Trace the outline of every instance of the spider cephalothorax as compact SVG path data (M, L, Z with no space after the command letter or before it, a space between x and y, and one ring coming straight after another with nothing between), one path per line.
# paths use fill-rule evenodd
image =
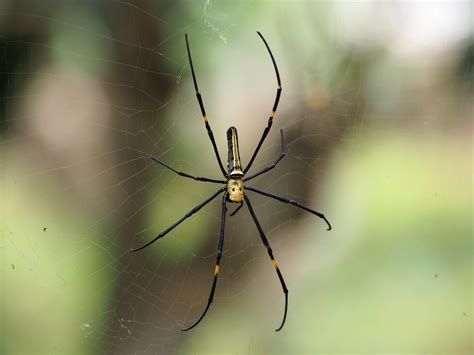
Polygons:
M224 240L225 221L227 212L226 203L239 203L240 205L230 216L238 212L245 203L256 226L262 242L266 249L281 284L285 297L285 306L283 319L278 331L283 327L286 319L288 304L288 291L281 272L273 255L272 249L258 220L249 198L246 194L246 190L254 192L300 208L317 216L326 222L330 231L331 226L325 216L321 213L304 206L295 201L266 192L256 188L244 185L244 183L274 168L285 155L282 129L280 130L281 146L281 154L272 164L249 176L245 176L253 163L271 127L278 105L282 88L278 69L272 53L266 41L259 31L257 32L264 43L272 60L278 84L274 104L268 120L267 126L264 130L259 142L245 169L242 167L239 150L237 131L236 127L230 127L227 132L228 149L227 172L224 168L205 110L203 101L199 91L192 61L187 35L185 36L187 49L196 95L208 135L210 139L221 171L226 180L221 180L194 176L176 170L155 158L151 157L153 161L170 170L182 176L194 179L194 180L221 184L220 188L208 198L193 208L181 218L150 241L144 245L130 251L135 252L145 248L168 233L186 219L196 213L203 207L222 193L221 226L216 258L213 281L207 305L203 313L195 323L184 330L189 330L195 327L205 316L213 300L220 271L220 261L222 256Z
M227 182L227 196L229 201L234 202L242 202L244 199L244 183L242 179L229 179Z

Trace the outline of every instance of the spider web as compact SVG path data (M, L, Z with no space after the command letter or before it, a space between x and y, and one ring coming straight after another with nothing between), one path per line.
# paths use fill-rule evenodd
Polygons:
M438 264L417 264L419 245L408 245L414 256L407 263L418 271L397 289L405 290L425 274L447 275L444 285L424 285L427 294L435 289L439 297L414 316L424 322L460 283L464 292L450 294L454 301L427 332L415 327L416 340L394 317L400 310L390 303L392 313L376 314L355 282L344 277L350 260L359 257L376 265L381 250L407 245L404 238L397 244L367 244L365 236L380 233L366 220L381 217L360 194L390 189L376 180L362 183L362 168L393 172L399 155L411 155L407 137L414 135L427 156L443 152L442 159L456 158L452 165L439 165L431 159L415 178L420 180L425 172L454 168L457 176L434 181L445 206L448 183L469 184L471 153L460 152L470 130L472 58L463 65L463 51L472 33L469 3L414 5L394 2L385 5L310 2L216 3L208 0L196 2L107 1L99 2L10 2L0 5L1 118L0 147L2 159L2 326L0 351L7 353L216 353L417 352L468 352L473 347L468 332L472 323L472 287L469 283L472 249L467 222L473 205L460 193L456 205L465 207L456 231L458 242L436 246L428 237L418 242L453 252L440 255ZM128 249L143 245L220 187L183 178L151 162L150 155L192 175L220 178L220 172L195 99L183 37L188 32L199 86L222 159L226 157L225 131L232 125L238 128L242 160L248 161L267 122L277 86L271 60L255 31L260 30L269 42L282 76L283 93L273 127L251 171L266 166L280 154L279 129L283 129L287 155L276 169L248 184L297 201L326 214L336 230L326 234L324 222L295 208L248 193L290 288L290 307L285 333L273 334L283 315L283 293L246 207L227 219L222 267L214 303L203 322L189 333L179 331L197 320L206 304L212 282L221 213L218 198L155 244L133 255ZM396 329L385 341L372 339L388 318ZM453 326L454 341L434 336L444 321ZM401 292L406 313L414 312L416 300ZM399 264L383 264L388 275L398 275ZM447 76L452 67L457 84L428 75ZM386 239L403 234L404 229L389 232L380 227ZM394 160L394 166L383 165L379 150ZM369 299L376 303L387 295L374 292ZM419 187L408 179L407 189L415 194ZM380 274L369 285L387 282ZM427 96L432 94L441 101L433 104ZM374 154L374 160L363 160L364 154ZM348 293L361 303L348 302ZM370 322L372 327L353 327Z

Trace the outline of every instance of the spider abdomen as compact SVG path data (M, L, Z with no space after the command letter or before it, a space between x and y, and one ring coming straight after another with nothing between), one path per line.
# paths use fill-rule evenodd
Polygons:
M230 177L235 178L240 178L244 175L242 169L240 158L237 130L235 127L230 127L227 132L228 148L228 173Z
M227 195L229 200L233 202L242 202L244 198L244 184L242 179L229 179L227 185Z

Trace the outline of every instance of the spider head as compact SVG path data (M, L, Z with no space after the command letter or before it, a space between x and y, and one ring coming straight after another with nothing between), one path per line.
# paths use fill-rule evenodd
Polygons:
M232 178L228 180L227 185L227 189L228 199L233 202L242 202L244 198L244 184L242 180L243 179L232 179Z

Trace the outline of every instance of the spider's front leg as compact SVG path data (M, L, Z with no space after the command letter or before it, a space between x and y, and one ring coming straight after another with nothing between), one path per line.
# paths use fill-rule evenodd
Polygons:
M252 187L246 186L246 189L257 193L266 196L297 207L300 208L317 216L325 221L328 227L327 229L329 232L332 228L332 227L330 223L327 219L323 213L313 210L301 204L296 201L285 198L280 196L274 195L269 193Z
M218 277L220 270L220 260L221 260L224 241L225 221L227 208L226 207L227 198L227 194L225 193L222 200L222 210L221 221L220 238L219 238L214 275L213 281L208 301L207 305L203 313L200 317L194 324L189 327L181 330L183 331L187 331L193 328L200 323L206 314L213 300L217 284Z
M157 236L149 242L142 246L138 248L128 250L131 252L136 252L141 250L147 247L159 239L163 237L181 223L188 218L199 211L203 207L215 198L227 188L224 186L215 192L215 193L192 209L181 218L169 227L163 231Z
M285 305L283 319L280 327L275 330L280 331L285 323L288 307L288 290L286 285L282 274L279 268L273 255L273 251L258 220L248 197L244 196L245 200L250 213L255 223L261 238L262 242L267 249L268 254L272 262L272 265L277 273L279 279L285 296Z

